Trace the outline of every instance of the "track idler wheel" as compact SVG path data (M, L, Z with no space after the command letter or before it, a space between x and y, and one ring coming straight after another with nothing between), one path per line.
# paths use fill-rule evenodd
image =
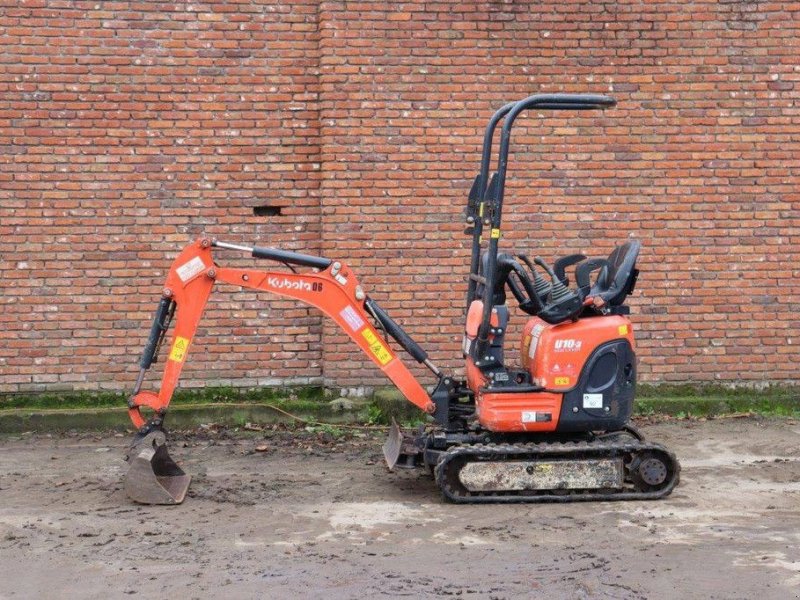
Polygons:
M148 433L142 438L134 442L127 457L129 468L124 479L124 489L130 499L141 504L171 505L183 502L192 477L188 475L172 460L167 450L165 433L159 428Z
M635 456L628 467L629 475L636 488L641 491L653 491L657 490L665 484L672 476L669 463L656 453L647 452L640 455Z

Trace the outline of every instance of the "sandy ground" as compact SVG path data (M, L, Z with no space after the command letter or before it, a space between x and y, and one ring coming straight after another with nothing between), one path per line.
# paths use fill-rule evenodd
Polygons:
M144 507L131 504L120 490L126 437L21 436L0 438L0 598L209 598L350 598L393 597L688 599L800 599L800 424L791 421L732 419L720 421L663 423L644 427L647 436L674 448L683 466L682 483L669 499L653 502L510 506L455 506L442 503L433 482L422 472L388 473L380 461L380 442L372 437L333 441L278 432L234 438L224 432L186 436L172 445L173 454L195 478L187 501L178 507Z

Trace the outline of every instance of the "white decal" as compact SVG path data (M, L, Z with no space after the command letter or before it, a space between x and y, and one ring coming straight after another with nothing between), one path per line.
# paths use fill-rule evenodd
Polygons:
M556 352L570 351L572 352L581 350L582 345L582 341L573 339L560 339L555 341L554 348Z
M532 335L531 343L530 343L528 355L531 360L535 357L535 355L538 345L539 339L541 335L545 328L545 326L541 324L536 324L533 328L531 333Z
M603 407L603 394L591 393L584 393L583 396L583 408L598 409Z
M344 319L353 331L357 331L364 325L364 321L357 313L352 306L348 305L340 312L340 316Z
M203 271L206 267L202 260L198 255L185 264L177 268L176 271L181 281L185 283L194 276Z
M312 284L304 281L294 281L287 278L280 279L276 277L268 277L267 283L271 287L278 289L284 289L304 291L312 291Z
M537 422L537 412L533 411L523 411L521 417L522 423L530 423Z

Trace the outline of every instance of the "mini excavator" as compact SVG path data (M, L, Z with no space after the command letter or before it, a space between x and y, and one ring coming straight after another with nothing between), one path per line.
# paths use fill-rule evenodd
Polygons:
M175 504L183 501L190 479L168 454L164 424L165 415L210 293L217 282L273 293L312 305L330 317L411 402L429 415L430 424L413 434L402 432L394 422L383 448L388 467L429 468L445 500L460 503L556 502L655 499L667 496L678 483L680 467L674 455L661 445L647 441L629 422L633 406L637 368L633 330L625 300L635 289L640 242L630 239L602 259L575 254L560 258L550 265L541 258L500 250L502 213L512 126L523 112L603 109L616 103L604 95L545 94L504 105L490 118L484 137L480 170L470 190L466 212L466 232L472 239L463 336L464 380L442 372L422 349L363 288L352 269L342 261L272 248L243 246L205 238L190 244L178 256L170 269L140 363L140 372L128 403L129 415L138 431L129 451L124 487L132 501L148 504ZM503 350L509 322L508 294L529 317L520 334L522 365L508 365ZM236 251L286 266L289 270L267 271L224 267L216 263L216 251ZM174 328L158 394L141 390L145 375L156 359L173 321ZM390 339L433 374L436 381L429 392L418 382L386 340ZM496 172L489 178L494 133L502 121Z

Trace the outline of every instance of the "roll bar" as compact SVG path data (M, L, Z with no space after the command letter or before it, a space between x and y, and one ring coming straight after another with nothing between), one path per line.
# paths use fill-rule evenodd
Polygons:
M480 264L481 240L484 224L491 227L488 250L489 254L483 279L485 288L489 291L484 301L483 316L473 357L480 361L488 348L488 339L492 306L491 297L494 287L496 273L498 245L507 170L511 132L514 122L521 113L529 109L550 110L584 110L601 109L615 105L616 101L609 96L593 94L538 94L505 105L495 112L486 127L483 144L480 171L470 192L467 210L467 223L472 226L472 250L467 298L467 310L475 297ZM489 184L489 171L494 133L501 120L503 120L496 175Z

